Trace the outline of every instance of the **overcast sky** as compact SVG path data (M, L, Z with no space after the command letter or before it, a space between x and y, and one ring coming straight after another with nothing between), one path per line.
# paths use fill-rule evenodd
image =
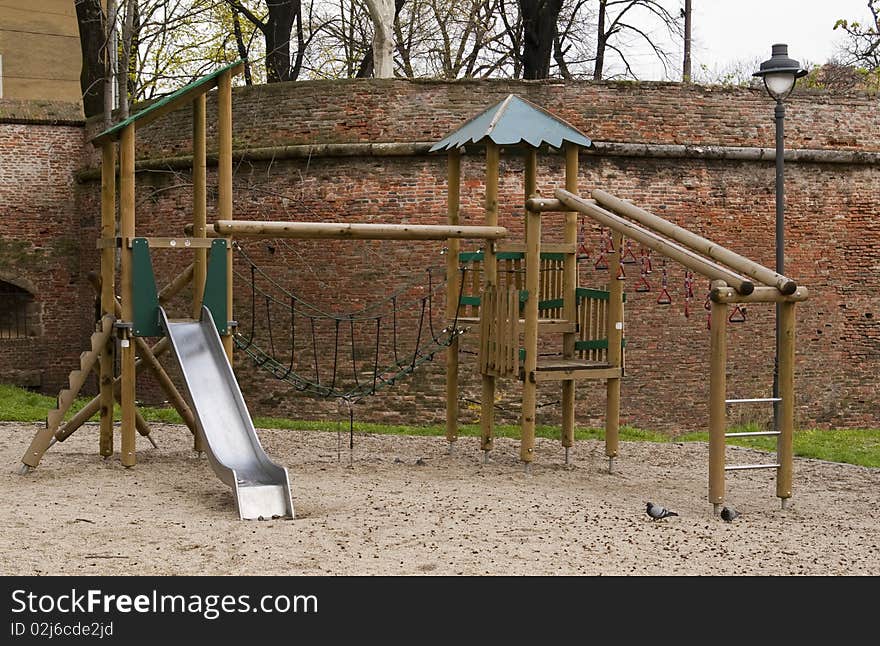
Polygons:
M785 43L789 44L789 55L804 64L822 64L835 54L835 43L840 41L842 31L832 29L837 19L858 20L868 24L870 17L866 0L693 0L693 35L692 70L697 77L703 64L710 70L723 69L737 61L765 60L770 57L772 43ZM651 61L651 56L646 53L639 58L642 63L640 76L647 80L662 80L662 69Z

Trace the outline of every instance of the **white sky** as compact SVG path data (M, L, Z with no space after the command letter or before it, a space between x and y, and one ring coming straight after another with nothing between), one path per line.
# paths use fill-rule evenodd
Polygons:
M835 54L835 46L841 39L842 30L833 30L835 22L841 18L868 23L870 18L866 0L693 0L692 43L692 71L697 77L702 64L710 70L722 70L734 63L756 60L763 61L770 57L772 43L788 43L790 56L803 64L822 64ZM644 66L637 71L644 80L662 80L662 69L652 62L648 54L638 57Z

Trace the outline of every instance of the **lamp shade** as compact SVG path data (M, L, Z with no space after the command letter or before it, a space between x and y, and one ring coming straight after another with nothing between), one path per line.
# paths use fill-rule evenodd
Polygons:
M788 57L788 48L786 44L773 44L771 58L761 63L759 70L752 75L762 77L768 92L773 98L780 100L789 94L793 88L797 79L807 74L806 70L801 67L798 61Z

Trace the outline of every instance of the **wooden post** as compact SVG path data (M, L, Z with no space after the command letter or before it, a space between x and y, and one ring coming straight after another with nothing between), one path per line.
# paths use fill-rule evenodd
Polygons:
M778 368L779 416L779 435L777 439L777 457L779 465L777 476L777 495L784 503L792 494L794 413L795 400L794 395L795 339L795 302L784 302L779 305L780 321L778 345L779 349Z
M105 242L100 254L101 280L100 298L102 316L115 315L116 300L114 291L115 277L115 248L107 245L106 241L116 236L116 154L114 141L106 141L102 147L101 188L101 237ZM101 354L100 363L100 419L99 450L101 456L108 457L113 454L114 412L115 402L113 385L114 377L114 358L115 340L111 335Z
M451 341L447 349L446 378L446 438L449 443L457 441L458 421L458 406L459 340L457 335ZM447 324L454 320L459 307L460 283L462 279L459 275L458 268L460 248L460 239L450 237L447 241L446 273L447 277ZM459 222L460 194L460 161L461 155L459 149L451 149L448 154L448 187L447 218L449 226L457 226Z
M207 182L206 145L206 94L201 94L192 102L193 126L193 164L192 168L193 190L193 238L206 238ZM192 290L192 317L198 320L201 315L202 302L207 272L207 249L197 247L195 251ZM193 447L196 452L204 452L202 436L198 433L193 433Z
M609 366L618 368L622 367L622 341L624 329L623 304L623 293L624 281L617 280L623 249L624 236L615 231L611 235L613 249L608 255L609 294L606 336L608 341L607 358ZM606 380L605 454L609 459L609 471L612 467L612 460L619 454L619 422L621 379L616 377Z
M575 323L577 314L576 299L577 278L576 255L572 253L566 253L564 258L563 273L563 318L570 323ZM567 449L573 445L574 438L575 392L575 380L562 381L562 445ZM577 193L578 179L579 145L567 143L565 149L565 187L568 192ZM564 214L564 243L569 244L577 244L577 212L569 211ZM570 360L574 357L576 333L572 332L563 334L563 357Z
M128 243L135 235L135 125L131 124L124 128L120 141L120 234L122 241L120 252L121 256L121 294L123 322L130 325L133 320L133 272L132 251ZM122 377L121 400L121 460L123 465L129 467L136 464L135 447L136 430L135 425L135 348L132 340L130 328L124 328L120 346L120 360Z
M726 333L728 318L728 304L712 302L710 320L711 333L710 348L710 394L709 439L709 501L717 508L723 501L725 493L726 397L726 364L727 346Z
M536 408L537 385L535 375L537 368L538 316L540 268L541 228L541 214L526 209L526 227L525 231L526 287L528 294L524 315L524 345L525 349L520 458L527 466L532 461L535 442ZM526 200L536 192L537 159L537 149L529 147L526 151L524 166L524 189Z
M192 237L197 238L205 238L207 234L206 218L207 198L206 171L206 96L202 93L192 103L193 121L193 164L192 169L193 191L193 226ZM207 249L195 248L193 280L192 288L193 292L192 317L196 319L200 318L202 301L207 269Z
M218 207L219 219L228 220L233 219L233 199L232 192L233 182L232 149L232 71L225 71L218 80L218 193L219 200ZM229 320L234 319L233 310L233 254L231 239L227 239L227 315ZM228 330L227 334L223 336L222 341L227 357L231 365L233 360L233 341L232 330Z
M498 188L500 148L490 140L486 146L485 209L485 225L495 227L498 223ZM493 449L495 390L495 377L483 373L482 378L481 407L481 450L486 451ZM488 241L485 246L484 265L484 286L497 286L497 263L495 252L494 243Z

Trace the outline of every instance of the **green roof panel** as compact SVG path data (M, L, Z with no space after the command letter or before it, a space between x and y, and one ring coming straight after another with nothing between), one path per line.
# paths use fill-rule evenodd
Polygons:
M503 100L484 111L432 146L430 152L460 148L469 145L479 145L491 141L499 145L526 145L536 148L546 145L559 149L566 142L585 147L591 146L592 142L588 137L569 124L534 104L514 94L510 94Z

